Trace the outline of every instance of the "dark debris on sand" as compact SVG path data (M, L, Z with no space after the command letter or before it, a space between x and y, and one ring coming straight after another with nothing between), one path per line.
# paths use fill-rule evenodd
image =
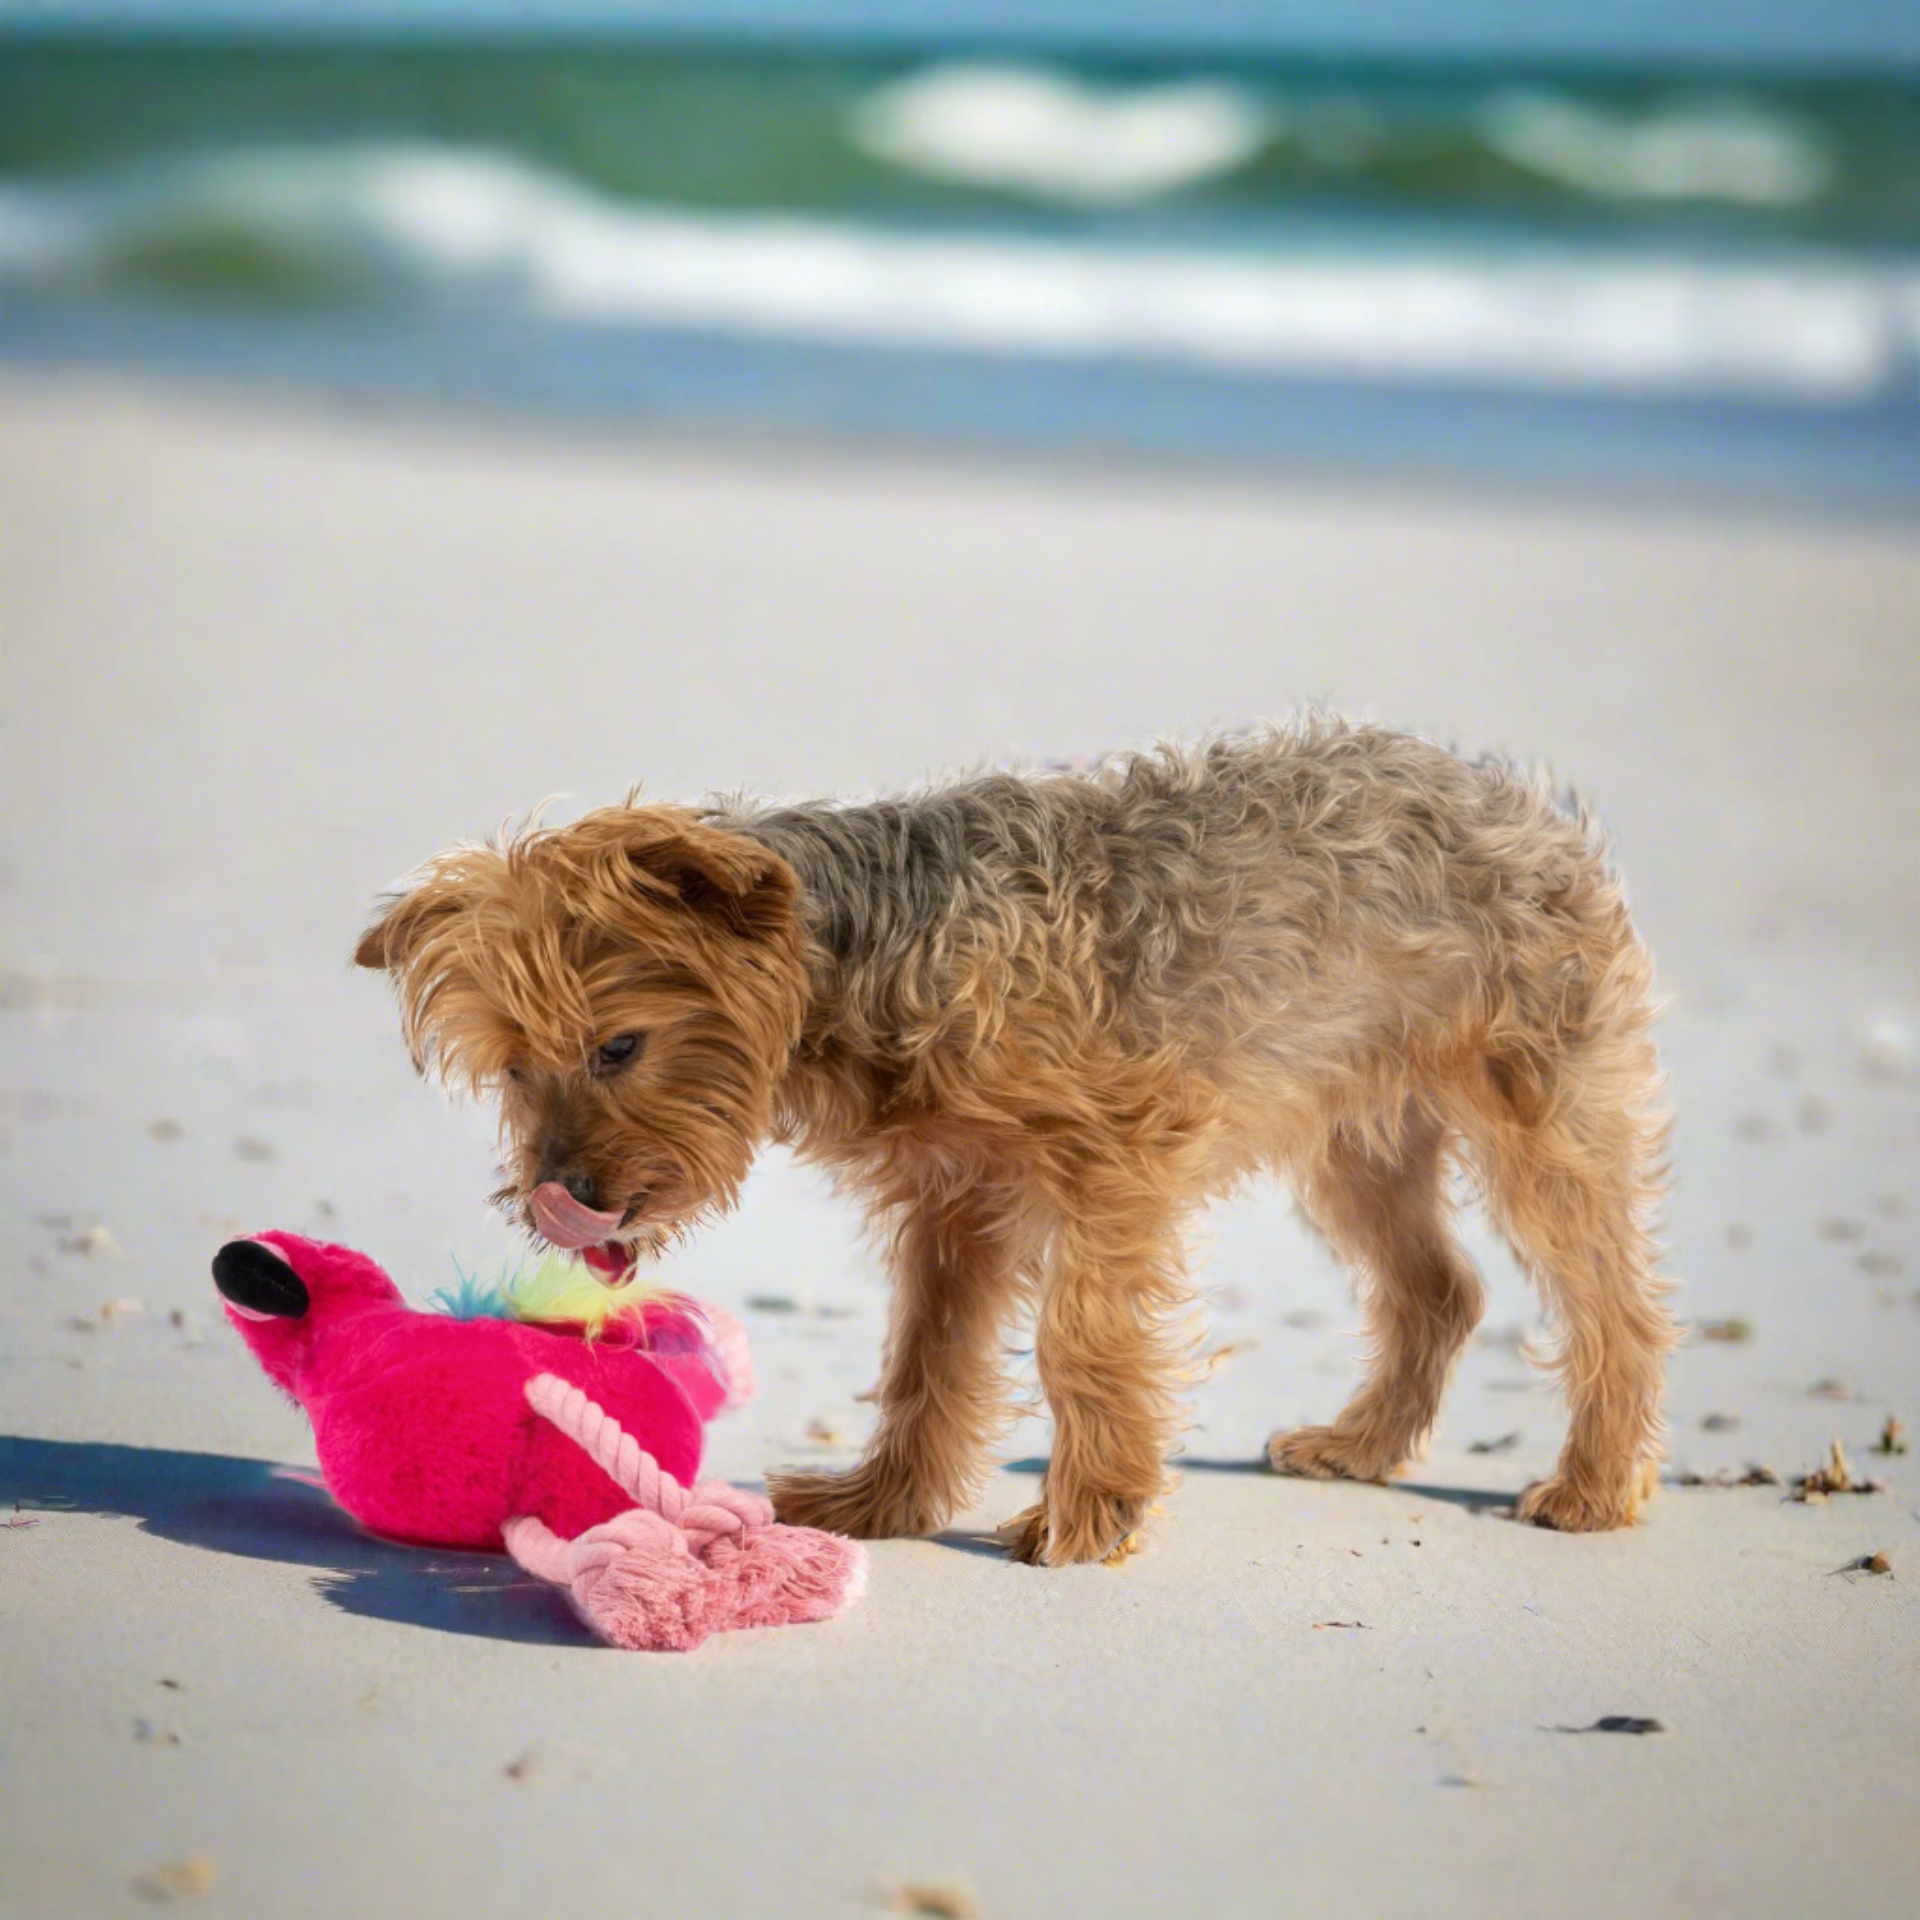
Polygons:
M1742 1469L1725 1468L1709 1476L1692 1470L1676 1475L1674 1484L1680 1487L1709 1487L1776 1486L1780 1484L1780 1476L1776 1470L1763 1464L1750 1462Z
M1742 1317L1703 1320L1697 1324L1696 1331L1701 1341L1720 1344L1745 1344L1753 1338L1753 1326L1750 1320Z
M1884 1491L1880 1482L1854 1478L1842 1443L1837 1437L1831 1441L1827 1463L1811 1472L1795 1480L1791 1498L1803 1503L1823 1502L1829 1495L1839 1493L1870 1494Z
M931 1917L935 1920L976 1920L981 1910L971 1887L964 1881L901 1882L885 1890L885 1897L892 1910L902 1914Z
M1890 1558L1885 1552L1876 1552L1869 1554L1863 1554L1833 1570L1836 1575L1864 1574L1871 1576L1891 1576L1892 1570Z

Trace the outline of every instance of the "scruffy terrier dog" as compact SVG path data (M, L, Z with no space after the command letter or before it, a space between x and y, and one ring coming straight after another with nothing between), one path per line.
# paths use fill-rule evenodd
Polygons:
M1524 1493L1523 1517L1570 1531L1627 1525L1651 1487L1665 1354L1673 1340L1650 1236L1664 1146L1649 969L1597 830L1534 779L1385 731L1316 718L1288 729L1114 759L1087 773L994 774L872 805L620 807L436 857L361 940L358 962L394 973L414 1059L502 1102L510 1210L614 1274L732 1199L763 1140L788 1141L866 1203L885 1235L897 1288L872 1443L853 1471L776 1475L770 1490L783 1519L867 1537L935 1531L973 1495L1007 1402L998 1361L1007 1320L1027 1304L1056 1437L1038 1505L1010 1526L1017 1556L1051 1566L1117 1556L1164 1486L1186 1350L1183 1227L1198 1205L1260 1168L1282 1172L1361 1287L1373 1351L1368 1379L1334 1423L1276 1434L1269 1457L1280 1472L1383 1480L1420 1448L1484 1301L1478 1277L1449 1231L1449 1168L1463 1161L1561 1325L1570 1432L1555 1475Z

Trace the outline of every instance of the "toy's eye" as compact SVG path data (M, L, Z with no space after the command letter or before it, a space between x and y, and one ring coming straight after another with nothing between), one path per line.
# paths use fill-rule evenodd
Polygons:
M615 1037L599 1047L594 1057L594 1069L602 1074L616 1071L637 1056L643 1044L643 1035L629 1032Z

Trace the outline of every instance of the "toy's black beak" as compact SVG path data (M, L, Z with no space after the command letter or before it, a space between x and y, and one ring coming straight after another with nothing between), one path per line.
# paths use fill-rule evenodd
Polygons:
M286 1259L272 1248L257 1240L243 1239L228 1243L219 1250L212 1262L213 1277L221 1296L247 1314L280 1318L300 1318L307 1313L310 1303L309 1290Z

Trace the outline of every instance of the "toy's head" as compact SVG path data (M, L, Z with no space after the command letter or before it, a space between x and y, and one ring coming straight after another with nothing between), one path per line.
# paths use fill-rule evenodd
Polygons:
M226 1243L215 1256L211 1268L230 1319L271 1378L298 1401L319 1332L368 1308L404 1304L396 1285L372 1260L353 1250L279 1231Z
M432 1059L444 1079L500 1101L507 1183L494 1198L534 1233L583 1253L609 1279L621 1276L641 1249L656 1251L705 1212L730 1205L770 1122L774 1091L798 1036L810 981L795 873L782 859L747 837L708 826L685 808L628 806L598 810L563 828L530 828L493 846L456 848L436 858L359 943L357 962L393 975L415 1064Z

